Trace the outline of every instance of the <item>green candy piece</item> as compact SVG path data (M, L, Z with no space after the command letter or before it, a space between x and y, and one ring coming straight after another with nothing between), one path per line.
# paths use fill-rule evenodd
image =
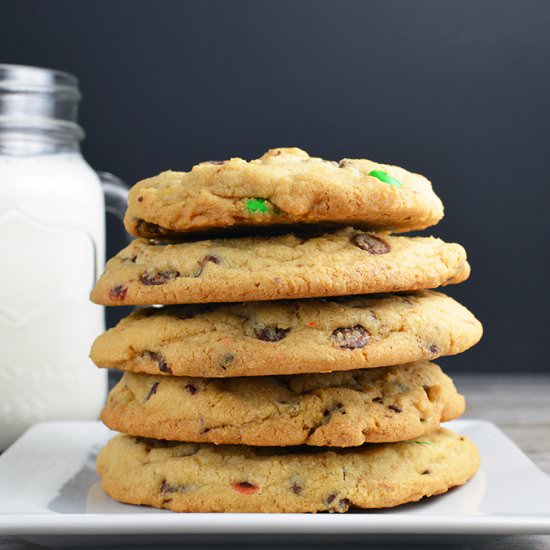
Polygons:
M374 177L383 182L395 187L402 187L402 183L400 181L383 171L377 170L373 170L367 175Z
M246 208L249 213L268 213L269 208L270 204L268 200L260 198L249 198L246 202Z

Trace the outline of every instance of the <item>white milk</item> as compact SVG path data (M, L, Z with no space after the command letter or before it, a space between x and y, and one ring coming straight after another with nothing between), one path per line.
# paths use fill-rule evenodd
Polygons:
M105 211L103 194L97 174L88 166L79 152L28 156L0 156L0 449L4 449L30 425L43 420L74 419L96 419L106 394L106 371L95 368L87 356L94 337L104 330L103 309L89 302L88 295L96 277L103 267L105 234Z

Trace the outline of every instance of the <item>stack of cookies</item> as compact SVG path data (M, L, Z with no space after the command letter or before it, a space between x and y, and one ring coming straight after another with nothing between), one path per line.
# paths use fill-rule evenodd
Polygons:
M465 307L433 288L464 281L470 273L463 247L431 237L405 237L392 234L426 228L442 219L443 207L427 179L402 169L365 160L344 159L338 163L312 158L299 149L274 149L250 163L238 158L201 163L188 172L165 172L136 184L130 192L125 226L137 239L109 261L91 296L97 304L151 306L137 310L97 339L90 354L97 366L126 371L109 396L101 418L108 427L121 432L100 453L97 464L104 490L119 501L191 512L309 512L388 507L434 495L466 482L478 468L479 456L471 441L439 426L441 422L457 418L464 410L464 400L448 377L430 360L464 351L481 338L482 326Z

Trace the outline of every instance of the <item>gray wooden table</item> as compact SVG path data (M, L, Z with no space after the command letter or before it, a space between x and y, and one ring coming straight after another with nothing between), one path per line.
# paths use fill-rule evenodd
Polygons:
M489 420L496 424L543 470L550 475L550 374L546 376L492 375L462 376L458 375L454 377L456 384L467 400L467 411L464 418L476 418ZM253 537L236 540L225 540L208 548L254 548L270 549L284 546L285 550L296 548L331 548L344 543L349 550L356 548L381 548L392 549L415 548L442 548L494 550L499 549L550 550L550 535L544 536L474 537L451 537L447 539L427 542L411 540L406 545L380 542L366 545L364 538L337 538L324 536L320 538L287 538L283 540L265 539L261 541ZM0 550L34 550L41 547L10 537L0 537ZM194 544L188 548L198 546Z
M453 377L459 390L466 397L467 411L463 418L475 418L489 420L496 424L544 471L550 475L550 376L486 375L464 377L459 375Z

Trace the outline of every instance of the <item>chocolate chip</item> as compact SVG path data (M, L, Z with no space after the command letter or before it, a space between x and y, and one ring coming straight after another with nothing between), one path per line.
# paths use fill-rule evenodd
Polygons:
M160 354L156 354L159 355L158 359L157 359L159 370L164 373L171 374L172 374L172 370L171 369L167 364L164 359Z
M299 484L295 482L291 485L291 489L294 494L298 494L297 495L302 493L303 489Z
M171 493L176 492L176 488L168 483L165 478L163 480L160 487L160 492L163 494Z
M161 484L160 489L161 494L170 494L178 492L185 492L186 488L187 487L183 485L175 486L167 482L164 478Z
M127 287L123 285L116 285L110 289L109 292L109 298L112 300L124 300L126 296L127 292Z
M390 252L391 248L389 244L386 241L379 237L374 235L365 233L361 233L356 235L352 237L352 241L355 245L371 254L385 254Z
M221 355L219 362L220 362L220 366L224 369L235 360L234 354L228 353Z
M333 413L338 412L345 416L346 412L344 409L344 405L340 402L336 403L332 404L330 408L323 411L323 416L324 418L322 426L323 425L327 424L331 420Z
M333 412L338 411L342 412L342 414L345 414L345 410L344 412L343 409L344 405L340 402L338 402L333 404L330 408L331 409L325 409L323 413L325 417L331 416Z
M434 356L438 355L440 352L440 350L437 344L431 344L429 347L429 353Z
M186 391L192 395L194 395L198 392L198 388L195 385L191 384L186 384L184 387Z
M274 325L267 325L261 328L255 328L254 333L257 338L263 341L272 342L277 342L285 338L290 330L291 329L286 329L280 328Z
M221 263L221 258L215 255L207 255L204 257L198 262L199 266L195 271L193 274L194 277L199 277L202 273L206 265L210 262L211 262L218 265Z
M139 201L137 202L141 202L143 201L143 197L141 196L139 196L137 200Z
M329 495L328 495L325 502L327 503L325 504L331 504L335 499L337 495L335 494L337 493L333 493Z
M401 413L402 411L402 410L399 406L395 405L389 405L388 408L389 409L397 413Z
M372 399L372 402L382 403L383 401L382 397L376 397Z
M368 343L369 337L369 333L363 326L358 324L351 327L345 327L339 328L333 331L331 338L337 345L343 349L351 349L362 348Z
M172 370L168 366L164 358L161 353L157 352L145 351L143 354L143 358L157 362L158 367L160 372L168 374L172 374Z
M155 382L151 387L147 395L146 396L145 401L147 401L155 394L156 394L158 386L159 386L159 382Z
M212 255L207 255L202 259L201 264L204 265L209 262L211 262L217 264L217 265L221 263L221 259L218 255L210 254Z
M141 283L148 286L152 286L161 285L180 276L179 271L175 270L170 270L168 271L160 271L153 273L145 272L141 274L140 279Z
M423 475L428 475L432 472L428 469L426 470L425 470L420 474Z
M350 500L346 498L339 500L338 504L340 508L344 511L347 511L349 508L351 504Z

